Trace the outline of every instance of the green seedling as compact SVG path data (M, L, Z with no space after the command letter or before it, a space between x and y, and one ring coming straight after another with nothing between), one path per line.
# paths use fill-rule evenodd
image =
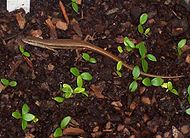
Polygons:
M182 48L186 45L187 40L185 39L181 39L178 43L177 48L178 56L181 56L182 52Z
M60 90L63 94L62 98L61 96L55 97L52 99L59 103L61 103L66 99L73 97L74 94L82 94L86 96L88 96L88 95L85 90L85 88L79 87L78 87L74 89L68 84L62 84L64 85L60 85Z
M122 61L119 61L117 64L116 71L117 69L116 73L117 73L119 77L122 77L122 73L120 72L122 68Z
M84 60L94 64L97 62L95 58L89 57L91 56L87 53L83 53L82 57Z
M118 46L117 49L119 53L123 53L123 48L120 46Z
M92 80L92 76L89 72L85 72L81 73L79 71L76 67L72 67L70 70L71 73L76 77L77 77L77 86L79 87L83 87L83 80L89 81Z
M25 130L28 124L28 122L33 121L35 124L38 120L38 118L34 117L36 116L30 113L29 112L30 109L29 108L27 104L24 104L22 107L22 112L21 113L18 111L13 112L12 115L15 119L21 119L22 121L22 129Z
M188 101L190 105L190 84L187 89L188 95Z
M5 88L9 86L12 87L16 87L17 86L17 82L16 81L12 81L7 79L1 79L1 83L5 86Z
M148 18L148 14L146 13L142 13L144 14L141 14L139 21L139 23L138 28L137 28L139 33L142 34L144 34L146 36L149 34L150 30L150 28L146 28L144 31L143 25L147 22Z
M190 108L188 108L188 110L187 108L185 112L189 115L190 115Z
M148 61L147 63L146 58L151 61L156 62L157 60L155 56L151 54L149 54L148 55L147 50L145 46L145 43L144 42L140 42L140 43L136 45L136 48L138 48L141 58L141 63L143 71L146 72L148 71Z
M145 86L149 87L150 86L157 86L155 87L161 86L164 82L164 80L163 79L158 77L156 78L151 79L147 77L143 79L142 82Z
M54 133L53 134L53 135L55 138L63 136L63 129L65 129L67 127L71 120L71 118L72 117L69 116L65 117L62 119L59 127L55 129Z
M75 12L78 13L78 9L79 9L77 2L77 0L71 0L72 7Z
M132 42L128 37L125 37L124 40L125 49L129 52L133 50L131 49L135 49L136 47L134 43L133 44L133 40Z
M26 50L21 46L19 46L19 50L23 56L28 57L30 57L30 53L28 51L24 51Z
M168 92L168 91L178 96L179 94L177 90L173 88L173 85L171 81L170 81L166 83L163 83L161 86L161 87L166 89L166 92Z
M140 75L140 70L139 66L136 65L133 69L132 73L133 77L133 81L131 84L130 82L129 89L131 92L135 92L137 90L138 86L137 80L141 80L143 78L139 77Z

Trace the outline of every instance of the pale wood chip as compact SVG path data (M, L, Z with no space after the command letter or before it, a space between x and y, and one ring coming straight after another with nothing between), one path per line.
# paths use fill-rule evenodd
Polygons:
M66 12L65 7L61 1L62 0L59 0L59 5L61 9L63 15L67 23L68 25L69 23L69 19Z
M31 35L35 37L40 37L42 34L42 30L41 29L33 30L33 28L30 32Z
M141 101L145 104L146 104L150 105L151 103L151 101L149 97L144 97L144 95L141 99Z
M24 28L26 24L26 20L24 16L23 17L22 12L20 12L15 15L16 17L16 19L18 23L20 29L24 29Z
M68 29L68 24L65 22L59 20L59 21L56 22L56 28L61 29L59 30L64 30L64 31Z
M84 130L83 129L70 127L71 128L66 128L63 130L63 134L66 135L80 135L84 134Z
M57 33L55 27L52 22L50 18L47 18L49 19L45 19L47 20L45 21L47 25L50 30L50 38L53 39L57 39Z

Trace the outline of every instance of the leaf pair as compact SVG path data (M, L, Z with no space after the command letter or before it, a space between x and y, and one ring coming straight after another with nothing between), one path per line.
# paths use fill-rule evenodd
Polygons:
M145 29L145 32L143 26L147 21L148 19L148 14L147 13L143 13L140 17L140 19L139 24L137 28L139 33L144 34L146 37L150 31L150 28Z
M10 86L11 87L16 87L17 86L17 82L15 81L11 81L7 79L1 79L1 83L6 87Z
M83 53L83 55L82 56L84 60L94 64L97 62L95 58L89 57L91 56L87 53Z
M28 57L30 57L30 53L28 51L24 51L26 50L21 46L19 46L19 50L23 56Z
M32 121L36 122L39 120L35 117L36 116L30 113L29 112L30 109L29 108L27 104L24 104L22 107L22 113L21 113L18 111L13 112L12 115L14 118L18 119L22 119L22 129L25 130L27 126L28 122Z
M61 120L60 127L56 128L56 129L53 134L54 137L61 137L63 134L62 129L66 128L66 126L70 123L71 119L71 118L72 117L68 116L66 117Z

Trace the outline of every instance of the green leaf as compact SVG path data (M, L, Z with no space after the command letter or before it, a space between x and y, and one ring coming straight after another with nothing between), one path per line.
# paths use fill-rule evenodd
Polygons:
M26 52L21 53L26 57L30 57L30 53L25 51Z
M144 33L144 30L142 25L140 23L137 28L139 33L142 34Z
M178 48L180 49L184 47L187 41L186 39L181 39L178 44Z
M53 137L58 138L56 137L61 137L63 134L62 130L59 126L58 129L57 127L53 134Z
M139 66L136 65L133 69L132 74L133 74L133 78L136 79L138 78L140 74L140 70Z
M133 51L132 50L132 48L128 46L126 46L125 49L129 52Z
M152 85L151 82L150 78L147 77L143 79L142 82L146 87L147 85L147 87Z
M141 62L143 70L145 73L148 71L148 64L146 60L144 59L143 58Z
M9 84L9 80L7 79L1 79L1 83L5 86L8 86Z
M120 71L116 71L117 75L120 77L122 77L122 73Z
M52 98L52 99L59 103L61 103L65 100L64 99L63 97L56 97Z
M128 39L130 38L126 37L124 39L124 45L127 46L132 47L130 48L135 48L135 47L134 43L130 40Z
M179 94L176 89L169 90L172 92L172 93L178 96Z
M188 110L187 108L185 112L189 115L190 115L190 108L188 108Z
M24 49L22 46L19 46L19 51L22 53L24 53L25 50Z
M78 13L78 8L79 10L78 4L76 2L72 2L72 7L75 12Z
M26 120L22 120L22 129L25 130L27 126L27 124L28 124Z
M85 91L85 88L78 87L74 89L74 93L81 93Z
M29 108L27 104L24 104L22 107L22 115L28 113L30 109Z
M62 89L61 90L66 93L69 92L69 93L73 93L73 91L72 87L68 84L63 84Z
M12 116L17 119L18 119L22 118L21 114L19 113L21 112L16 111L12 113Z
M90 59L90 55L87 53L83 53L82 56L83 59L87 61L91 60Z
M83 81L81 76L78 76L77 79L77 86L79 87L83 87Z
M121 46L118 46L117 49L119 52L119 53L123 53L123 50Z
M188 101L190 105L190 96L188 96Z
M68 125L71 120L71 118L72 117L68 116L64 118L63 118L60 125L61 129L63 129Z
M137 82L135 81L133 81L129 86L129 90L132 92L136 91L136 90L138 86Z
M167 84L167 87L170 92L173 88L172 82L170 80Z
M155 56L151 54L147 54L147 58L151 61L152 61L156 62L157 60Z
M178 55L181 56L182 55L182 51L179 47L177 50L178 51Z
M117 66L117 71L120 71L122 67L122 61L118 61Z
M143 13L142 15L141 13L140 20L140 24L142 25L146 23L148 18L148 14L147 13Z
M14 87L18 86L17 85L17 82L15 81L11 81L9 84L9 86Z
M94 58L91 58L90 57L89 62L94 64L98 61Z
M72 97L73 93L71 92L66 92L64 95L65 98L67 99Z
M22 117L25 121L31 121L36 117L34 115L30 113L25 113L27 114L23 114Z
M146 43L142 42L138 45L139 49L139 52L141 56L141 58L144 58L147 53L147 48L146 50L145 44Z
M190 95L190 84L187 89L188 93L189 97Z
M85 91L81 93L83 94L83 95L87 97L88 97L88 93Z
M168 83L164 83L160 86L163 88L168 89Z
M81 75L82 79L85 80L89 81L92 80L92 75L91 74L87 72L83 72Z
M76 67L72 67L71 69L70 67L70 71L75 77L76 75L76 77L80 75L79 71Z
M161 86L163 83L165 81L161 78L155 78L151 80L151 84L154 86Z
M144 33L144 35L146 35L150 32L150 28L147 28Z

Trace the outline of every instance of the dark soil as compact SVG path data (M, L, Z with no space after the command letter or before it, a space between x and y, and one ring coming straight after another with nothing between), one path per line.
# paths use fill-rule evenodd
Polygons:
M46 138L51 136L63 117L70 115L75 122L74 127L82 128L85 132L82 136L87 138L94 137L118 137L143 138L148 137L165 138L169 138L175 135L179 137L190 137L190 116L185 113L185 110L190 107L187 98L187 88L190 83L190 63L188 63L187 58L190 54L190 14L184 6L178 1L169 1L151 0L87 0L83 1L78 14L74 13L68 1L64 1L69 19L73 19L77 20L82 31L82 37L79 39L83 39L88 35L93 36L94 40L90 42L111 52L118 55L117 46L122 44L117 43L119 38L127 36L136 42L145 41L149 53L155 55L158 61L156 62L149 62L149 73L163 75L185 75L185 78L171 80L174 86L179 92L179 96L170 93L159 87L145 87L139 82L138 90L134 93L131 93L128 88L133 79L130 71L123 69L121 79L115 74L116 63L106 57L90 52L92 56L97 58L97 64L91 64L86 62L80 58L76 60L77 55L75 51L67 50L59 50L57 55L51 51L26 45L26 49L31 53L30 59L33 67L29 66L18 50L18 41L22 38L31 34L31 30L41 30L43 38L50 38L50 32L48 27L45 22L48 17L64 19L57 0L31 0L31 12L26 15L27 26L23 29L19 29L15 14L23 10L14 11L10 13L5 10L5 4L3 1L0 7L0 35L1 39L0 52L0 77L18 81L18 85L15 89L9 87L2 91L0 95L0 137L5 138L16 138L29 137ZM59 84L66 83L76 86L76 79L69 71L72 66L76 66L81 71L89 71L93 76L93 80L89 82L85 82L85 87L90 96L76 95L60 104L51 99L56 96L60 96ZM36 115L40 120L36 123L31 123L24 132L21 128L21 122L13 118L11 115L15 110L20 110L25 102L30 106L30 112ZM151 28L151 34L147 37L140 35L137 30L139 15L146 11L150 17L146 26ZM139 64L139 59L138 50L131 53L120 54L119 56L128 63L133 64ZM56 29L58 38L71 38L78 37L71 25L66 31ZM180 58L177 57L176 46L181 38L187 38L187 42L186 49ZM101 97L93 93L97 91L104 96ZM53 70L48 68L53 65Z

